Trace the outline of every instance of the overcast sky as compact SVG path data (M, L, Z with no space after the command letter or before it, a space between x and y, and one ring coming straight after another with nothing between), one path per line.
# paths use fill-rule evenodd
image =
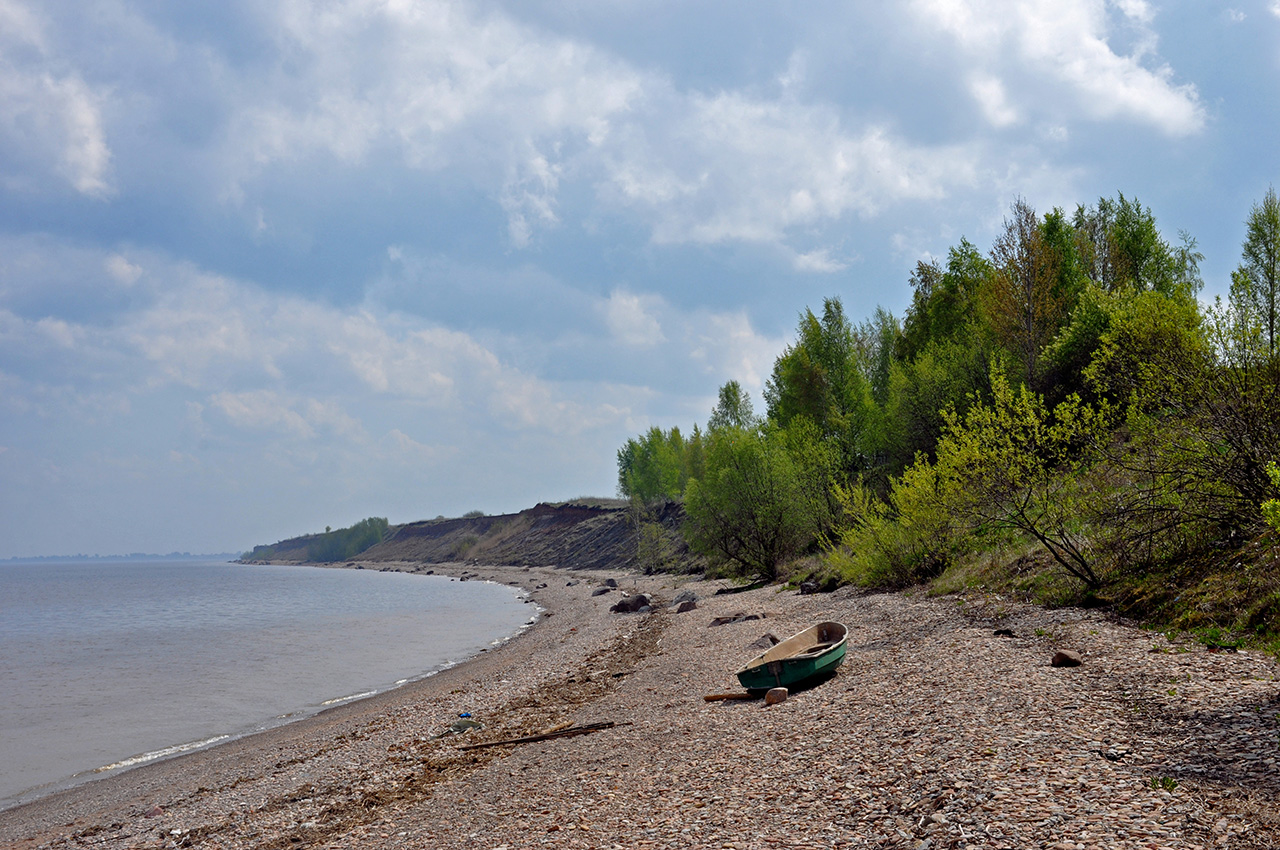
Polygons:
M1280 0L1226 3L1129 0L917 0L897 3L622 0L266 0L189 3L166 0L0 0L0 555L236 550L376 514L401 522L480 509L493 514L582 495L613 495L618 445L648 427L705 423L720 384L735 378L756 396L803 309L839 294L853 319L909 304L909 269L967 237L985 252L1016 196L1043 212L1122 193L1151 207L1170 242L1184 229L1200 240L1207 297L1224 290L1239 259L1245 215L1279 177Z

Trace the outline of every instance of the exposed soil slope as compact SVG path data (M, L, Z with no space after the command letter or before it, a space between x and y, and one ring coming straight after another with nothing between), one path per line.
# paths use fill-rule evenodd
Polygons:
M634 519L625 501L599 500L591 502L542 503L516 514L429 520L394 527L387 539L358 555L361 562L410 562L432 564L471 562L505 566L548 565L573 569L656 569L685 572L701 569L701 562L690 553L678 531L683 511L674 503L657 510L651 518L650 529L660 529L659 535L647 534L644 553L639 545ZM308 536L275 544L273 562L305 562Z

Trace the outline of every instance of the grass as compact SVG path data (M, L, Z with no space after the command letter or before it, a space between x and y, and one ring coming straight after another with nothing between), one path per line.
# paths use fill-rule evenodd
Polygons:
M1143 571L1112 571L1101 588L1091 590L1057 566L1045 552L1035 545L1009 537L980 541L986 548L955 558L945 571L922 588L928 595L999 596L1052 608L1070 606L1103 608L1163 633L1175 644L1188 639L1215 650L1258 649L1280 657L1280 533L1269 531L1238 546L1215 548ZM1170 651L1186 651L1179 646Z

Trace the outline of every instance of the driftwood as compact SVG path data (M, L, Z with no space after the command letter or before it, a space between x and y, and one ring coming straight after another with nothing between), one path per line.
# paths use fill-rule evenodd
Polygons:
M704 696L704 701L711 702L729 700L742 700L755 699L756 696L747 692L729 693L713 694Z
M530 743L591 733L615 727L621 725L632 725L628 723L618 724L611 721L579 726L572 726L558 730L534 735L475 744L462 746L458 750L472 750L502 745Z

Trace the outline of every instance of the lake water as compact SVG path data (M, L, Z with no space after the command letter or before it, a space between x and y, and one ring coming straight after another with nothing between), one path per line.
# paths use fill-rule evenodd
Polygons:
M509 637L532 622L537 610L518 590L496 584L371 570L154 561L153 562L0 564L0 808L127 767L263 729L439 671Z

